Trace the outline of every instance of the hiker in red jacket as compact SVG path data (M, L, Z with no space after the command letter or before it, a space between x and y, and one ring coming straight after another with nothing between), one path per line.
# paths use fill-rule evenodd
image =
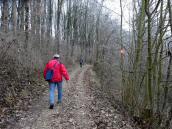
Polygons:
M46 79L49 83L49 91L50 103L50 107L48 108L53 109L54 105L54 98L55 88L59 89L58 90L58 103L59 105L62 101L62 88L63 76L67 82L70 78L69 79L69 75L64 65L65 64L63 64L59 61L60 55L56 54L53 57L53 59L49 61L46 65L45 69L44 70L44 75L45 81ZM51 79L48 80L47 78L50 78L46 76L51 76ZM51 71L51 72L48 71L52 70Z

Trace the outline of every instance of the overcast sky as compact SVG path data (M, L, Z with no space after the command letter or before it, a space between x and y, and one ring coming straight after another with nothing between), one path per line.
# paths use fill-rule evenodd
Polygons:
M110 9L114 11L113 13L112 11L112 17L113 17L120 20L121 11L120 10L120 0L105 0L104 5L105 6ZM129 11L132 6L131 5L131 1L133 0L122 0L123 2L122 1L123 7L123 17L124 15L123 22L123 28L127 30L129 29L129 12L131 11ZM114 13L116 12L117 14Z

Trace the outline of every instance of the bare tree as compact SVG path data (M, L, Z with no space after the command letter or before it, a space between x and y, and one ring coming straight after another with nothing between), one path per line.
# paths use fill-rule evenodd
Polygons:
M1 20L2 19L1 27L4 32L7 32L8 30L8 0L3 0L3 5L2 16Z

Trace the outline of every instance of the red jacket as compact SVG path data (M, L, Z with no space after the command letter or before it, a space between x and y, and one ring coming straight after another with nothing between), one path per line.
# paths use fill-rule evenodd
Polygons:
M63 80L62 77L62 76L67 80L71 79L69 77L69 75L64 65L59 62L58 60L54 59L51 60L47 63L45 68L44 71L44 79L45 79L47 71L50 69L53 69L54 71L53 77L51 82L61 82ZM54 64L57 63L56 65Z

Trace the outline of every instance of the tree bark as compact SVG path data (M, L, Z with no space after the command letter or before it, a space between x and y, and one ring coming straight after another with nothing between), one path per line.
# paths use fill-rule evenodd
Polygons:
M16 0L13 0L12 7L12 27L15 35L16 32L17 24L17 9Z
M1 26L3 31L6 32L8 31L8 0L3 0L3 4L2 17L2 22Z

